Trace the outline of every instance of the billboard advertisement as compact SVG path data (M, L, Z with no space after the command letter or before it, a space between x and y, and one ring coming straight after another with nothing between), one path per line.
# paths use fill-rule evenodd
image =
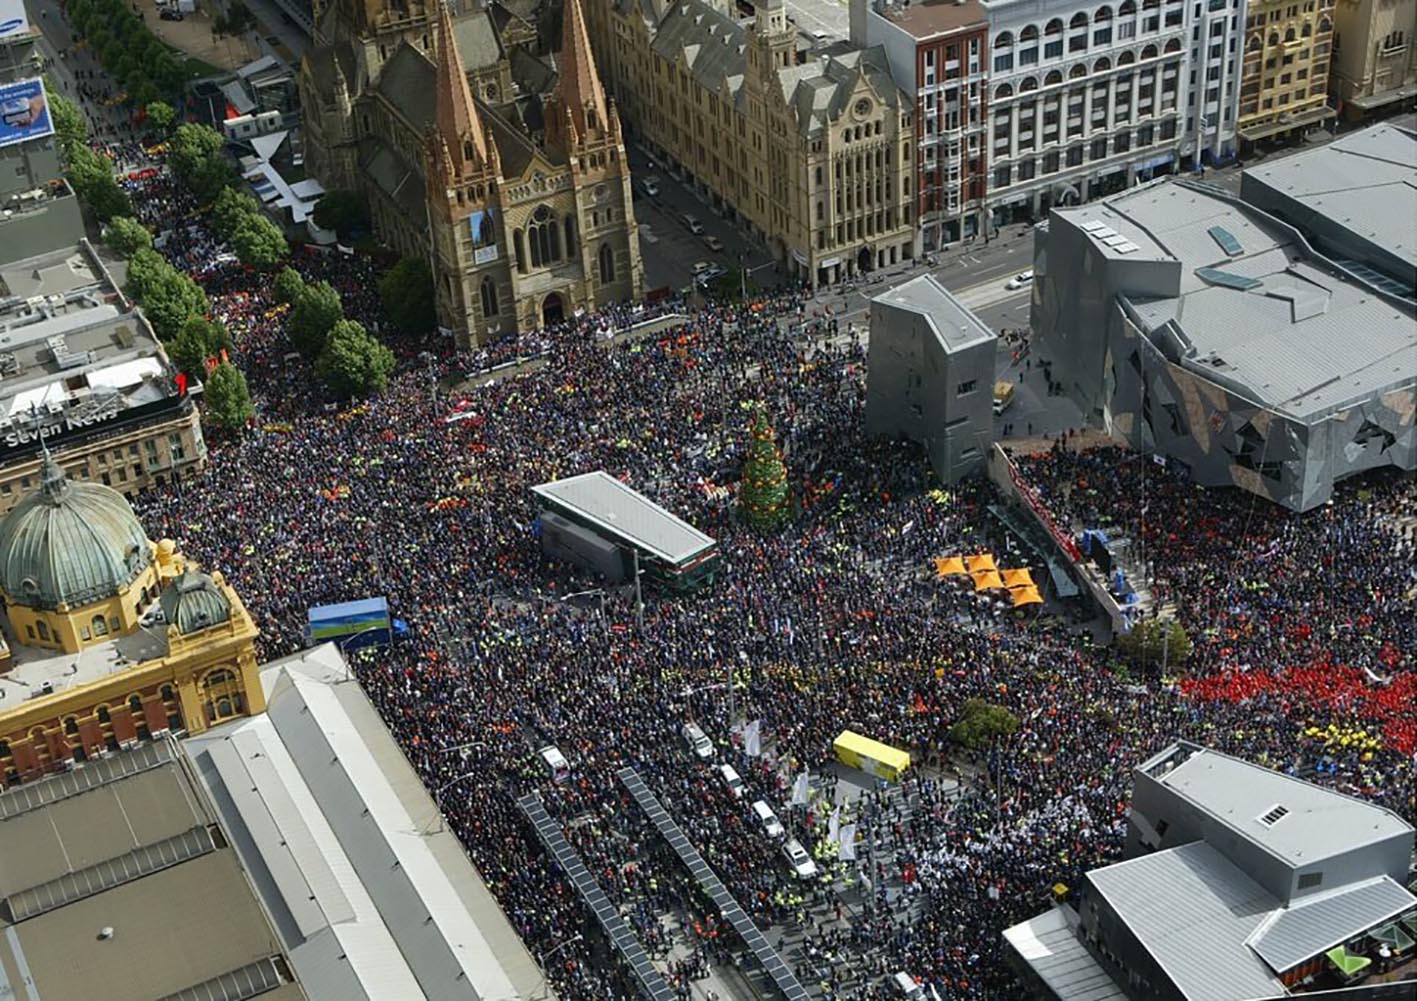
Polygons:
M28 34L30 29L25 10L23 0L0 0L0 39L15 35Z
M29 78L0 86L0 147L52 135L54 129L43 86L40 78Z

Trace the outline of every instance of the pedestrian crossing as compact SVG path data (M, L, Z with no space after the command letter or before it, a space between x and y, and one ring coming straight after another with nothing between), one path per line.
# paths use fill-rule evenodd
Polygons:
M717 906L721 915L731 924L784 997L790 1001L806 1000L809 996L797 978L686 837L677 823L662 806L632 766L617 771L617 776Z
M566 839L559 825L550 816L540 798L533 792L518 799L518 805L531 822L540 840L574 884L584 900L594 913L616 949L637 977L642 996L650 1001L674 1001L675 994L658 970L651 962L642 945Z

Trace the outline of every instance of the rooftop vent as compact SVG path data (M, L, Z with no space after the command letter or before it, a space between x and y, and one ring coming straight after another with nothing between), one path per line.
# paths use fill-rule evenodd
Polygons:
M1261 824L1267 827L1272 827L1279 821L1289 813L1288 808L1282 805L1276 805L1260 816L1258 819Z
M1225 228L1218 226L1213 226L1208 229L1208 233L1228 256L1232 258L1243 254L1243 247L1235 237Z

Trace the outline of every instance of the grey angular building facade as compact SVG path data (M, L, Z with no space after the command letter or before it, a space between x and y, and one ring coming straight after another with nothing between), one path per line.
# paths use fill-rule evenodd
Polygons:
M1338 479L1389 465L1411 471L1417 463L1414 393L1417 389L1417 314L1411 302L1365 272L1324 257L1295 228L1208 185L1167 179L1088 206L1054 210L1036 235L1032 323L1039 352L1091 422L1140 451L1150 451L1182 464L1198 485L1240 487L1294 510L1307 510L1327 501Z
M981 470L992 438L992 404L997 337L932 276L923 275L899 285L871 300L866 421L867 434L908 438L922 445L938 478L948 484Z

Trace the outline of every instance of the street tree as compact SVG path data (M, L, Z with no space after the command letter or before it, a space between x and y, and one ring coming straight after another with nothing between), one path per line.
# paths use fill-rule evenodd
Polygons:
M317 202L313 213L315 224L323 229L334 231L341 240L347 240L368 229L370 223L368 206L363 196L355 191L339 189L325 193Z
M305 283L299 272L287 265L279 271L273 283L275 295L279 303L293 304L305 287Z
M207 359L219 356L220 352L231 344L225 327L220 323L197 315L188 319L168 349L169 356L180 371L199 379L205 379Z
M287 328L290 339L295 348L308 357L317 357L323 349L330 331L343 317L342 305L338 292L327 282L321 281L303 288L293 304Z
M315 366L317 373L330 389L341 397L360 396L383 391L396 362L392 352L360 324L350 320L340 320L331 330Z
M978 698L970 698L964 703L956 720L949 730L952 739L972 750L992 746L1001 738L1013 735L1019 728L1019 719L1006 708Z
M87 123L77 104L58 92L51 82L46 78L45 83L51 120L62 157L67 162L70 157L72 149L85 143L87 136Z
M241 263L259 270L268 270L289 256L289 248L283 232L264 214L247 216L238 226L230 238L233 249Z
M155 100L148 103L145 108L147 119L153 130L164 137L172 128L176 119L176 111L172 105L164 101Z
M222 237L229 240L245 218L262 214L261 205L249 194L235 187L228 186L220 191L209 210L213 228Z
M1129 632L1121 634L1116 641L1118 651L1135 666L1160 672L1164 666L1166 670L1184 663L1191 655L1192 643L1184 627L1174 619L1149 618L1136 623Z
M130 258L140 250L152 248L152 234L140 223L130 216L116 216L109 221L102 234L103 241L116 253L125 258Z
M211 371L205 380L203 393L207 417L219 427L229 431L240 430L255 413L246 378L242 372L229 362L223 362Z
M427 262L420 258L407 257L401 260L381 278L379 289L385 310L392 322L402 330L413 333L430 330L436 321L432 277Z

